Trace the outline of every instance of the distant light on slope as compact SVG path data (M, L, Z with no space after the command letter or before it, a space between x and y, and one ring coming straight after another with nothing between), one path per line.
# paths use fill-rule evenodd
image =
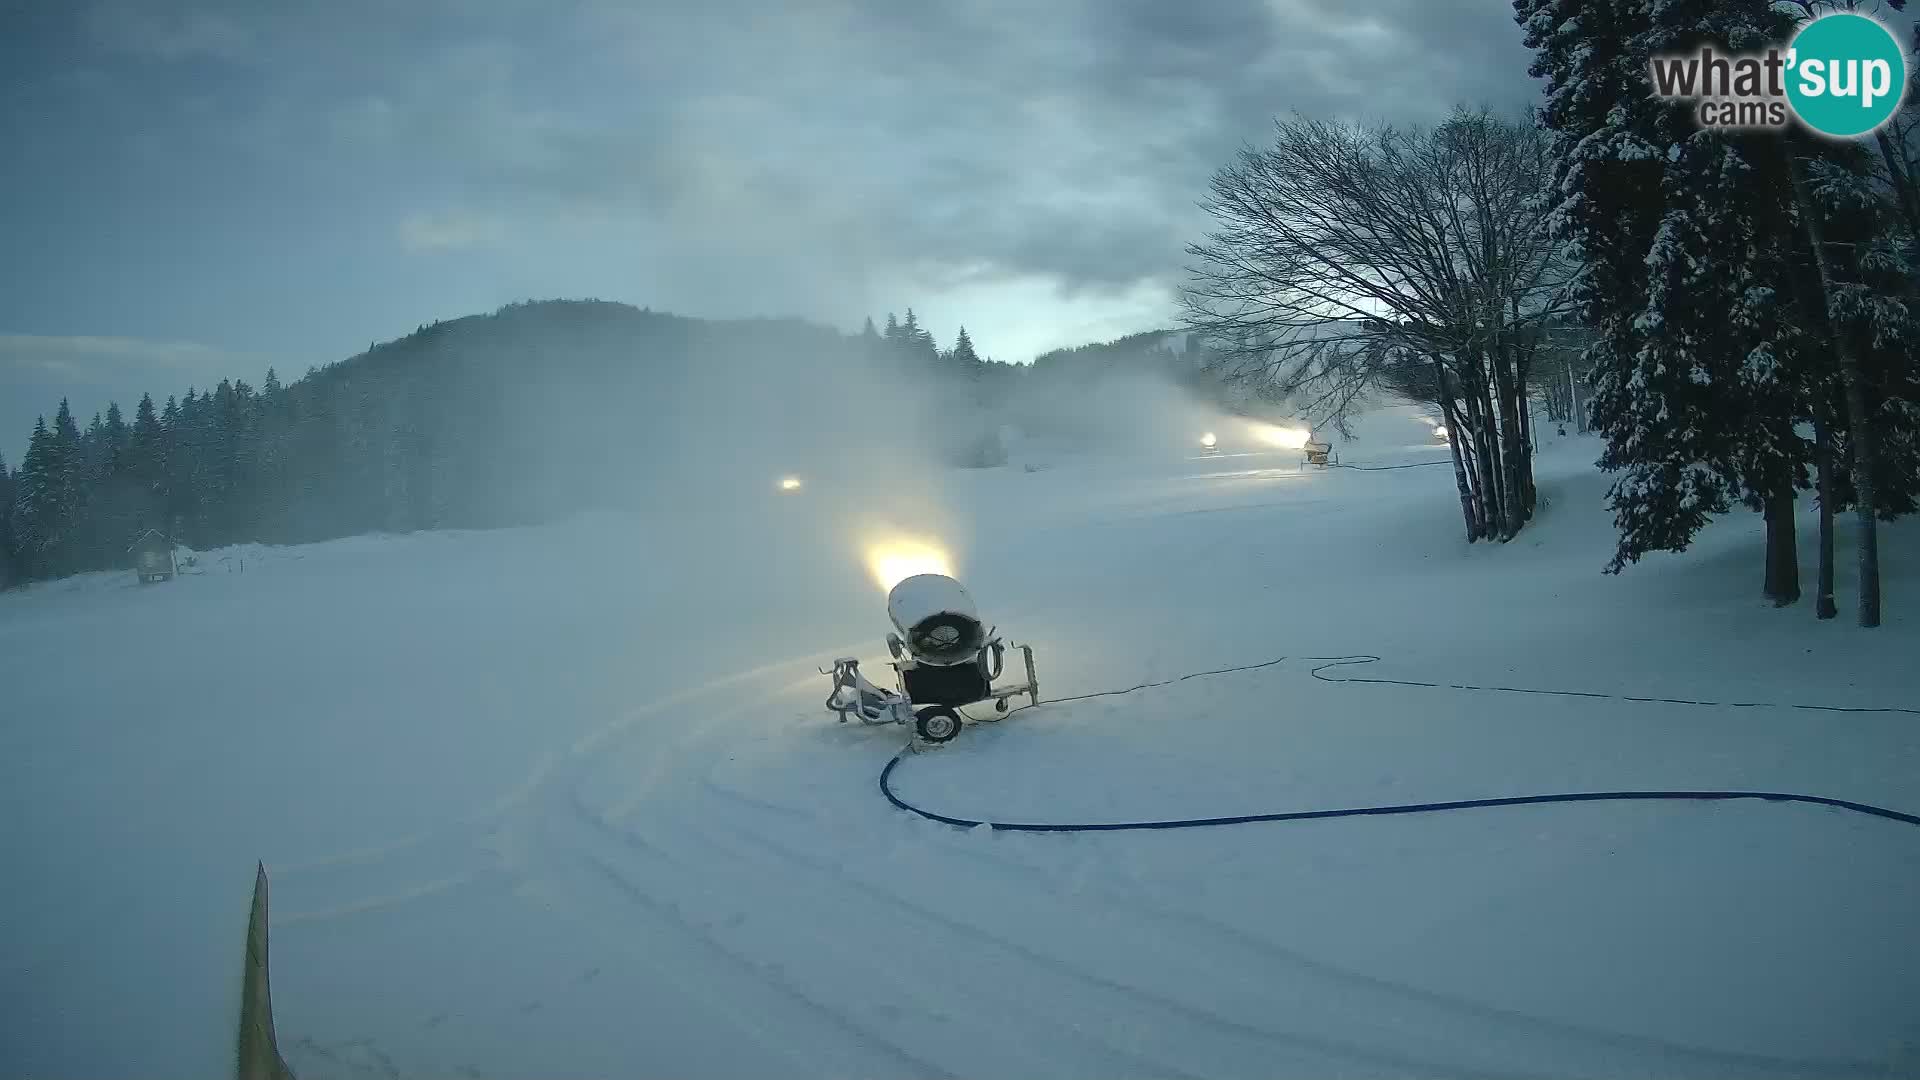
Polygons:
M785 476L779 482L779 486L782 491L794 491L800 489L802 485L801 480L795 476Z
M951 558L946 550L933 542L917 538L897 537L871 543L866 550L866 564L873 579L882 591L889 591L902 580L918 574L936 574L952 577L955 573Z
M1206 432L1201 437L1200 441L1202 446L1207 448L1211 448L1215 446L1217 442L1215 434L1211 432Z
M1448 429L1442 425L1436 425L1434 428L1434 435L1438 438L1444 440L1449 438Z
M1311 432L1304 428L1288 427L1256 423L1251 426L1255 437L1268 444L1282 449L1300 449L1311 439Z

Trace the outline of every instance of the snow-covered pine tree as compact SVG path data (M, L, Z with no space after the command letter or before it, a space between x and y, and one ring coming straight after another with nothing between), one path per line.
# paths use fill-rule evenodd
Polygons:
M238 492L238 439L240 423L239 404L232 381L223 378L208 397L204 421L202 510L205 533L202 542L209 547L225 545L237 539L234 517Z
M1765 0L1516 0L1515 11L1537 56L1532 71L1549 82L1541 120L1554 133L1555 229L1582 265L1573 287L1582 320L1594 329L1591 420L1608 442L1600 466L1620 475L1609 492L1619 537L1610 573L1654 550L1683 550L1700 527L1738 499L1768 512L1775 523L1764 589L1779 603L1799 594L1789 544L1792 493L1807 454L1792 430L1798 403L1787 362L1793 331L1772 302L1783 286L1785 254L1767 243L1759 218L1779 193L1759 190L1751 166L1754 137L1699 130L1688 106L1656 100L1647 90L1648 60L1710 41L1740 51L1777 38L1778 20Z
M98 474L94 478L87 500L94 549L93 565L103 568L122 565L126 547L132 538L130 518L133 501L133 485L131 477L131 432L117 403L109 404L100 427L93 437L97 443Z
M1920 239L1920 147L1916 147L1916 134L1920 134L1920 68L1910 61L1908 82L1904 102L1893 118L1874 135L1874 147L1884 168L1888 199L1910 239ZM1909 57L1920 55L1920 24L1915 24L1908 52ZM1895 0L1893 7L1904 8L1904 4Z
M886 357L886 342L870 316L866 316L860 331L855 340L852 356L866 371L871 372L884 365Z
M82 521L84 493L84 461L81 435L67 399L62 398L51 431L48 476L51 487L51 502L43 540L55 574L73 573L83 564L84 559L79 532Z
M103 416L97 411L80 436L79 466L76 471L77 509L74 533L74 571L94 569L105 565L110 509L106 504L106 492L108 443Z
M147 528L166 528L159 510L164 503L164 434L151 394L143 394L136 411L129 438L130 450L129 476L134 493L130 506L132 532L136 535Z
M226 521L230 542L254 542L262 539L262 489L261 400L255 389L243 379L235 379L232 386L232 396L225 422L230 460L230 485L226 498L228 505Z
M256 449L254 464L256 471L254 497L259 540L268 542L283 541L288 515L290 479L288 469L289 450L293 432L292 398L280 381L274 368L269 366L257 400Z
M0 454L0 591L8 588L18 579L17 558L12 530L12 509L15 483L4 457Z
M940 367L941 353L930 331L919 324L916 312L909 306L902 322L900 330L900 341L903 358L911 371L919 376Z
M83 482L89 485L93 484L105 474L107 453L109 449L103 414L97 410L81 437L83 465Z
M168 531L177 540L192 546L200 543L204 532L200 518L204 485L204 411L201 397L195 387L189 387L176 403L171 399L163 416L168 430L169 444L167 459L170 502L167 511L170 527Z
M334 526L348 532L359 532L384 527L384 487L383 483L384 445L383 417L376 403L372 386L365 382L343 386L344 420L348 433L343 449L340 492L345 517Z
M952 362L956 368L972 377L977 375L982 362L975 349L966 329L963 324L959 329L955 344L950 356Z
M53 437L42 416L37 418L22 465L14 477L13 502L11 508L11 530L21 570L28 577L46 577L55 566L49 550L49 537L54 534L57 502Z
M961 326L958 331L954 347L943 356L946 376L959 382L966 399L975 409L984 409L986 405L985 363L979 356L965 327Z
M118 403L113 401L107 408L103 425L103 430L106 439L107 461L110 469L117 472L125 470L127 464L126 460L129 444L130 431Z
M1834 508L1851 505L1856 513L1856 581L1859 624L1871 627L1881 622L1881 603L1877 520L1914 512L1920 474L1920 376L1910 361L1920 343L1920 327L1914 307L1914 274L1909 255L1912 247L1900 207L1886 196L1875 175L1877 161L1865 145L1817 140L1802 136L1786 145L1800 228L1794 238L1803 256L1801 302L1814 335L1815 356L1806 374L1822 402L1840 401L1821 418L1836 437L1830 462Z
M160 413L161 451L157 464L159 496L155 510L162 522L162 530L177 541L184 541L185 510L190 497L186 487L190 470L186 462L188 451L186 443L185 424L178 398L170 394Z
M1661 462L1667 448L1650 444L1665 434L1642 413L1665 413L1666 402L1646 399L1637 371L1649 348L1656 329L1639 320L1650 294L1647 258L1662 230L1664 166L1684 132L1659 132L1661 111L1645 94L1645 66L1633 43L1651 22L1650 0L1516 0L1514 8L1535 57L1529 72L1547 83L1539 120L1552 134L1554 212L1550 223L1579 265L1572 286L1578 317L1597 332L1589 353L1593 371L1589 422L1609 440L1600 467L1625 473L1609 491L1620 539L1609 571L1615 572L1647 550L1681 546L1712 514L1726 510L1730 495L1712 471Z
M1818 453L1798 428L1813 413L1806 375L1807 326L1794 307L1796 271L1790 245L1782 243L1782 227L1792 206L1792 189L1778 169L1779 133L1700 130L1688 141L1686 154L1669 169L1668 179L1701 203L1694 211L1714 241L1688 256L1723 281L1731 300L1722 310L1702 295L1676 298L1668 311L1702 333L1724 323L1733 362L1729 376L1716 387L1719 439L1729 453L1735 490L1742 503L1766 517L1767 539L1762 594L1782 606L1800 597L1794 504L1797 490L1810 484L1806 466ZM1658 5L1648 53L1690 51L1705 41L1725 51L1756 52L1791 35L1791 20L1762 0L1693 2ZM1703 179L1688 179L1684 165L1696 158L1711 170Z
M953 348L942 356L941 380L946 383L953 400L947 407L950 423L957 423L957 432L969 432L957 455L960 463L967 467L981 468L1003 466L1008 458L997 421L988 408L984 361L980 358L966 329L963 325L958 331ZM965 411L964 419L957 413Z

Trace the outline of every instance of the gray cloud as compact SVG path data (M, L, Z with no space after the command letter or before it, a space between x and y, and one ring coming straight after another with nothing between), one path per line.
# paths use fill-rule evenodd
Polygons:
M246 172L257 197L282 173L312 188L290 212L337 237L364 235L365 288L439 288L408 260L458 254L461 280L432 303L447 305L576 291L688 311L804 314L842 322L997 284L1030 297L1024 315L1005 297L993 307L1003 326L974 326L989 352L1064 343L1071 324L1141 316L1142 289L1166 290L1179 279L1183 247L1206 226L1194 206L1210 174L1243 141L1265 139L1271 118L1291 112L1401 121L1435 119L1456 101L1516 108L1534 96L1510 7L1499 0L1383 0L1363 7L1305 0L1053 0L705 2L637 5L613 0L489 0L263 5L245 0L160 1L96 9L75 62L120 79L118 95L94 90L87 109L115 108L141 168L218 190ZM36 103L59 110L50 72ZM310 283L317 296L339 287L338 275ZM1062 300L1080 304L1068 320L1049 313ZM114 68L132 50L148 68Z
M592 2L556 9L556 25L532 41L511 41L484 24L413 58L376 93L335 103L337 130L384 150L408 146L496 194L543 208L683 215L704 228L752 217L814 218L825 231L867 226L884 256L989 260L1091 281L1129 281L1164 269L1168 247L1207 174L1243 139L1260 139L1271 117L1294 110L1430 120L1457 100L1515 105L1531 96L1517 30L1501 4L1408 2L1371 7L1365 20L1304 4L1247 0L1176 6L1158 1L904 5L876 0L809 5L754 5L724 0L671 10ZM1080 231L1118 231L1119 243L1079 241ZM1166 233L1156 250L1140 250L1142 231ZM1047 233L1076 249L1050 256Z
M496 245L503 240L505 230L501 222L490 217L457 211L434 214L411 214L402 219L398 228L400 242L407 250L417 252L442 251L462 251Z
M253 36L239 19L217 10L195 7L182 10L170 10L146 4L114 3L94 7L87 14L87 27L96 42L109 51L168 61L208 58L231 61L245 59L252 54Z

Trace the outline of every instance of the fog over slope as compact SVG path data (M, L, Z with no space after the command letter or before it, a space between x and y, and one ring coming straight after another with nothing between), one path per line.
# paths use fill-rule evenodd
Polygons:
M0 580L42 579L123 565L128 541L151 527L199 550L235 543L298 543L369 533L525 525L593 510L633 510L665 529L701 522L735 529L761 511L782 477L795 476L825 523L838 527L865 517L935 521L957 470L1042 465L1061 455L1193 453L1202 432L1222 428L1233 393L1206 372L1204 354L1162 331L1042 355L1029 365L984 361L965 348L942 349L909 318L883 333L847 334L796 319L701 320L597 301L545 301L429 325L287 383L230 381L125 403L102 427L59 414L22 490L75 485L75 497L27 516L31 536Z

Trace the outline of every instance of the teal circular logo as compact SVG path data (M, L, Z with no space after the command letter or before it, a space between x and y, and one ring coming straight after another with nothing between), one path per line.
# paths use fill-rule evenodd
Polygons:
M1905 55L1894 35L1877 21L1859 14L1843 12L1826 15L1805 24L1790 42L1786 90L1789 105L1804 124L1823 135L1850 138L1872 133L1888 121L1903 101L1907 80Z

